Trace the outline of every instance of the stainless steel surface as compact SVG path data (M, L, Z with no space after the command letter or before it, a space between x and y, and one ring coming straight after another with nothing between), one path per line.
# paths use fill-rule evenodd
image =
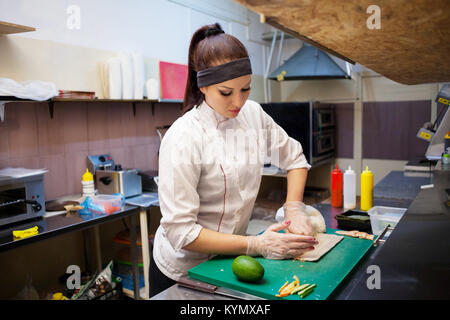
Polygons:
M150 300L228 300L232 301L241 300L265 300L261 298L249 295L242 293L242 297L234 298L234 293L231 295L227 295L226 288L219 288L220 292L219 294L214 294L193 289L182 286L175 284L167 289L151 298Z
M211 294L216 294L228 297L244 300L266 300L259 297L239 291L223 287L220 287L213 285L197 280L190 279L186 277L179 278L178 284L179 286L192 289Z
M328 106L324 107L316 107L314 110L314 115L316 118L315 123L317 126L317 128L313 128L316 130L314 131L319 130L322 128L332 127L336 125L335 124L334 111L332 107Z
M235 290L230 289L223 287L218 287L215 292L217 294L225 296L239 299L244 300L266 300L266 299L246 293Z
M141 178L138 174L137 170L132 169L130 170L115 171L105 170L99 170L95 172L95 178L97 189L100 194L112 194L119 193L123 194L127 198L133 196L138 195L142 193L142 185Z
M379 245L381 243L385 243L383 242L387 241L382 238L386 235L387 231L391 231L395 229L389 225L387 225L382 232L377 238L374 242L373 246L375 247Z
M236 299L220 295L216 295L180 286L176 284L167 289L151 298L150 300L238 300Z
M320 49L304 42L301 48L287 59L284 64L276 69L268 77L268 72L265 78L268 78L272 80L277 80L277 76L285 72L284 80L310 80L333 79L349 79L350 77L346 72L331 59L329 55ZM271 53L273 52L274 42L277 36L275 32L272 44ZM270 54L269 61L271 61L272 57Z
M314 148L313 153L313 157L317 157L321 155L326 153L333 152L335 148L334 137L334 132L329 132L327 131L320 134L314 134L313 138L314 142L313 144Z
M334 157L335 144L334 141L335 120L334 105L321 103L316 101L314 102L310 101L310 109L309 114L310 120L310 126L307 139L309 139L310 153L309 152L310 157L309 161L312 166L315 166L332 161Z
M110 155L106 154L102 154L100 155L94 155L88 156L88 167L91 173L93 173L95 177L95 184L97 189L100 194L110 194L121 193L126 198L142 194L142 180L137 169L122 169L121 164L116 164Z

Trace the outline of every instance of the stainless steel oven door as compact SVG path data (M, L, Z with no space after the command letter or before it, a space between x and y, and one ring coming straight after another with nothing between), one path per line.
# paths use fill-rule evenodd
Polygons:
M317 127L315 129L316 131L321 130L325 128L330 127L335 125L334 112L335 111L331 108L315 108L314 110L316 123L315 123Z
M313 156L318 156L326 153L333 152L335 148L334 135L331 131L330 133L315 134L313 137L314 142L313 143Z

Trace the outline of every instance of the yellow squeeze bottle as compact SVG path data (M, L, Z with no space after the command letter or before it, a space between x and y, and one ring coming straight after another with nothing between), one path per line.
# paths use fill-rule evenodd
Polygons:
M373 175L371 171L369 171L368 166L366 166L366 170L361 173L361 204L360 206L361 210L366 211L373 207Z
M85 170L87 171L83 174L82 179L82 193L84 198L88 197L86 196L91 196L91 197L95 195L95 191L94 178L92 174L90 173L88 169Z

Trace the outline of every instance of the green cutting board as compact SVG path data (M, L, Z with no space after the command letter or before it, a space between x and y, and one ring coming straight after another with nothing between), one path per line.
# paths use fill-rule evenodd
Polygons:
M188 273L189 277L218 286L230 288L264 298L269 299L310 300L322 300L327 299L334 290L367 252L371 247L374 241L363 239L355 238L344 236L344 238L331 250L315 262L303 262L296 260L271 260L260 257L256 258L263 266L265 270L263 279L257 283L248 283L238 280L232 271L232 264L235 257L225 256L217 256L189 270ZM300 284L308 283L317 285L314 291L309 295L302 299L296 294L282 298L274 297L278 294L278 290L286 281L293 282L295 274L300 280ZM327 234L334 234L337 230L327 228Z

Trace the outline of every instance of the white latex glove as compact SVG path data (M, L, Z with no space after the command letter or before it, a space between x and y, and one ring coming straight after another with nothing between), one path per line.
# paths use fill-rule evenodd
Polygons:
M313 227L315 233L322 233L326 232L326 226L324 218L320 212L320 211L313 207L309 205L306 205L306 212L310 220Z
M309 205L306 205L306 213L308 216L310 220L313 227L315 233L322 233L326 232L326 226L325 221L321 213L315 208ZM283 207L282 207L277 210L276 215L276 220L278 221L282 221L285 219L284 216L284 211Z
M295 258L308 251L314 250L314 246L318 243L314 237L289 233L278 233L278 231L289 228L290 220L286 220L269 226L263 234L256 236L247 236L247 254L252 256L261 255L268 259L284 259Z
M306 206L303 202L299 201L288 201L283 205L284 213L284 218L291 221L290 225L288 228L289 232L301 235L310 235L308 236L314 235L315 232L309 217L306 211Z

